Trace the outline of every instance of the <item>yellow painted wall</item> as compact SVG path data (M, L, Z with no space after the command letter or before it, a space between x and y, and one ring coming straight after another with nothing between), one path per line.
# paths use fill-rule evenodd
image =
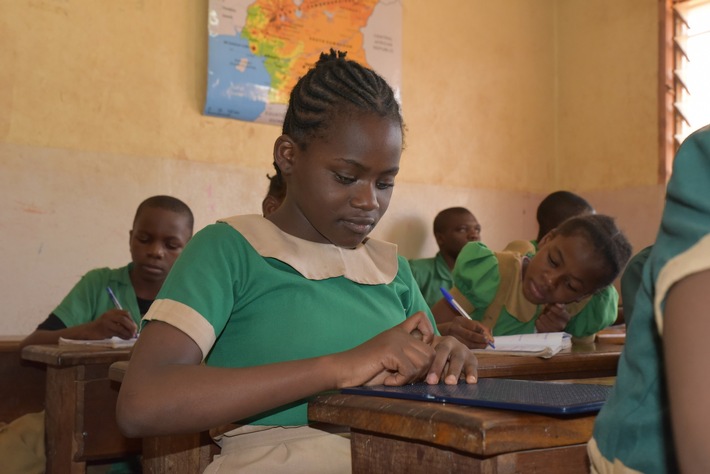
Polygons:
M0 125L0 136L4 142L34 146L116 153L135 157L158 156L174 159L259 166L270 157L269 143L273 141L274 127L201 116L206 84L207 18L207 1L177 0L2 0L2 46L0 53L4 71L0 99L4 111Z
M100 266L119 266L128 262L127 233L137 203L153 194L172 194L186 201L195 211L197 229L226 215L259 212L271 166L271 148L280 128L202 116L206 79L207 0L0 0L0 297L0 334L29 333L56 305L85 271ZM656 104L655 92L656 2L651 0L484 0L444 0L432 2L403 1L403 110L409 133L391 209L372 235L396 242L406 257L430 256L437 250L430 231L432 218L441 208L458 205L471 208L483 225L483 239L494 248L535 234L534 210L543 195L558 188L588 192L599 211L617 215L636 243L646 244L652 237L663 191L655 184ZM649 217L639 223L637 208L650 202ZM619 87L626 92L623 102L606 97ZM606 22L610 8L617 7L623 14ZM620 40L631 45L618 51L609 45Z
M403 177L418 183L445 184L464 187L532 191L548 190L554 162L554 35L554 1L503 0L486 1L406 2L403 100L405 115L409 128L408 145Z
M558 0L556 25L558 104L555 129L557 137L555 182L580 192L654 185L658 182L658 39L658 1L651 0Z

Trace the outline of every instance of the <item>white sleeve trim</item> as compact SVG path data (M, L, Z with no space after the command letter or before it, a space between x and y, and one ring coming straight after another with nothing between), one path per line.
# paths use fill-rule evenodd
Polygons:
M710 234L708 234L687 250L671 259L666 264L661 270L658 275L655 287L654 310L654 314L659 332L662 336L663 328L663 318L661 307L667 293L675 283L692 274L710 269Z
M213 326L198 312L192 308L182 303L173 300L165 299L158 299L153 302L148 312L143 319L147 321L153 320L167 323L177 328L194 340L202 352L202 358L203 362L215 342L216 338Z

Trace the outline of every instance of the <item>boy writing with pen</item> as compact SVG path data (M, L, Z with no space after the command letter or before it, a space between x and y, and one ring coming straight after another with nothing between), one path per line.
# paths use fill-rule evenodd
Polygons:
M36 330L24 339L22 346L37 344L56 344L60 337L85 340L109 338L115 336L128 339L136 335L140 319L147 311L162 285L175 260L192 236L194 220L191 210L185 203L171 196L153 196L143 201L137 209L132 228L129 232L129 244L132 260L127 266L116 269L102 268L92 270L83 276L60 304Z
M101 268L92 270L83 277L44 322L21 343L22 347L35 344L56 344L60 338L92 340L116 337L128 339L137 334L138 323L151 305L179 254L192 236L194 219L190 208L180 200L170 196L153 196L143 201L137 209L132 228L129 232L129 244L132 260L128 265L117 269ZM0 431L0 458L5 472L44 472L45 464L44 431L44 412L27 414L15 420ZM113 474L139 472L139 459L132 457L112 464L109 472Z

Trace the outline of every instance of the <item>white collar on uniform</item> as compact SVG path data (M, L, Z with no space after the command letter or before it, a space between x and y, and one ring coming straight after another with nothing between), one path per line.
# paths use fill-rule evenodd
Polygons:
M245 238L261 256L277 259L291 266L305 277L312 280L319 280L342 276L357 283L371 285L392 283L398 271L397 246L391 243L368 238L354 249L341 248L332 244L316 243L299 238L284 232L270 221L259 215L243 215L218 220L228 224L242 234Z

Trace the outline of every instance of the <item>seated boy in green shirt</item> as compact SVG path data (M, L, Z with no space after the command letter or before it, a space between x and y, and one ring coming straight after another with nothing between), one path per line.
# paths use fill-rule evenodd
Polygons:
M410 260L410 266L413 274L428 306L432 307L442 296L440 290L441 286L448 290L452 287L452 271L457 257L464 245L471 241L480 241L481 226L476 218L468 209L461 207L453 207L445 209L438 213L433 222L433 231L439 250L435 257Z
M58 343L60 337L72 339L102 339L117 336L127 340L136 334L141 317L146 313L164 282L176 259L192 236L194 223L193 213L185 203L175 197L159 195L148 198L138 206L129 235L129 244L132 260L128 265L115 269L105 267L92 270L82 277L60 304L37 329L23 340L21 346ZM45 464L44 449L44 412L23 415L0 431L0 459L4 459L12 472L44 472ZM112 474L137 472L140 463L138 459L132 457L120 462L113 463L110 470ZM117 301L113 299L106 288L111 288Z
M129 232L129 244L132 260L128 265L117 269L102 268L94 269L85 274L58 306L37 329L23 340L22 347L37 344L56 344L60 337L71 339L102 339L117 336L127 340L136 334L140 319L147 311L162 285L175 260L192 236L194 219L190 208L180 200L170 196L154 196L142 202L137 209L132 228ZM110 287L122 309L118 308L106 288Z

